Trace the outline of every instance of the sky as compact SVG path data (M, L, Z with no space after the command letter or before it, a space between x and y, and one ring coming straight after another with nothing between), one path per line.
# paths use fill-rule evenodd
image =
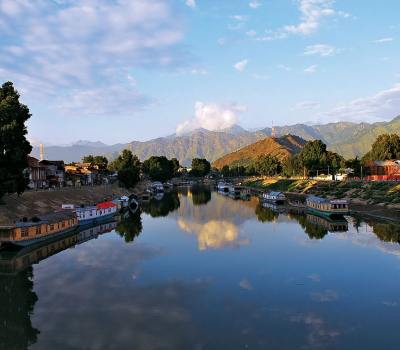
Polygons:
M400 1L394 0L91 0L0 0L0 82L12 81L20 93L22 102L28 105L32 114L28 123L29 137L32 143L68 144L78 140L101 141L110 144L142 140L187 132L200 127L210 130L219 130L238 124L249 129L299 123L325 123L339 121L372 122L389 120L400 114Z

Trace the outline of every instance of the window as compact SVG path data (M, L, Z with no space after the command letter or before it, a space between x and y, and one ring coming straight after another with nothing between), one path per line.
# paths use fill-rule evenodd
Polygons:
M66 224L65 225L65 221L62 222L62 227L64 228Z
M50 227L50 231L53 231L54 229L54 224L51 224Z
M29 235L29 228L27 227L22 227L21 230L21 237L28 237Z
M41 233L41 226L36 226L36 235L40 235Z

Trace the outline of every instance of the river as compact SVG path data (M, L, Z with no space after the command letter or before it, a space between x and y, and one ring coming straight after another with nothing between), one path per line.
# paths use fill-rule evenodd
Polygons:
M351 217L332 222L305 213L261 206L256 198L237 200L202 188L167 193L161 201L153 201L143 207L143 211L127 218L89 229L43 246L16 252L1 251L0 256L0 350L25 349L90 350L107 349L396 349L400 347L400 226Z

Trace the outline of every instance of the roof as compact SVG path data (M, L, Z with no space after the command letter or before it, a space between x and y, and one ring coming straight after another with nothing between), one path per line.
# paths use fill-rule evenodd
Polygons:
M277 191L273 191L269 192L270 197L271 196L275 196L284 195L283 192Z
M106 209L114 207L116 207L116 204L111 201L106 201L108 202L102 202L97 204L96 207L98 209Z
M374 165L379 166L400 166L400 160L383 160L385 161L379 160L377 160L371 163Z
M330 200L321 197L313 196L308 196L307 199L307 201L311 201L317 203L328 203L329 201Z
M57 166L57 167L59 170L64 169L64 161L60 160L62 161L41 160L43 161L40 161L40 164L43 165L50 165Z
M33 219L26 221L21 221L17 222L17 227L20 227L38 225L44 223L52 223L59 222L63 220L66 220L71 219L75 217L75 213L70 211L59 211L61 212L57 212L49 213L37 216L37 218L40 220L36 221L31 220Z

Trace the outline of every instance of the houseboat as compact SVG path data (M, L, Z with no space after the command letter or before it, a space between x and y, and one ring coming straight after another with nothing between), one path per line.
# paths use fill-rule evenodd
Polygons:
M221 181L219 182L218 182L217 186L217 190L220 192L228 193L229 191L229 184L225 183L227 182Z
M349 214L349 208L347 200L337 199L327 199L315 196L308 196L306 202L307 206L307 210L312 213L328 217L338 217Z
M78 226L78 220L75 212L56 212L54 213L46 214L35 217L30 220L23 220L18 222L14 225L0 230L0 246L18 246L23 247L39 243L45 241L55 239L76 230Z
M153 193L164 193L164 187L162 183L160 182L153 182L150 187Z
M235 198L239 198L241 193L241 187L236 185L230 185L229 184L228 189L230 196L234 197Z
M114 216L117 212L118 208L116 204L110 201L105 202L101 202L94 206L86 206L78 207L75 209L79 224L80 225L90 225L103 222Z
M283 192L271 191L272 192L263 193L262 195L262 199L263 201L272 203L277 204L284 204L285 200L286 202L286 197L284 193Z

